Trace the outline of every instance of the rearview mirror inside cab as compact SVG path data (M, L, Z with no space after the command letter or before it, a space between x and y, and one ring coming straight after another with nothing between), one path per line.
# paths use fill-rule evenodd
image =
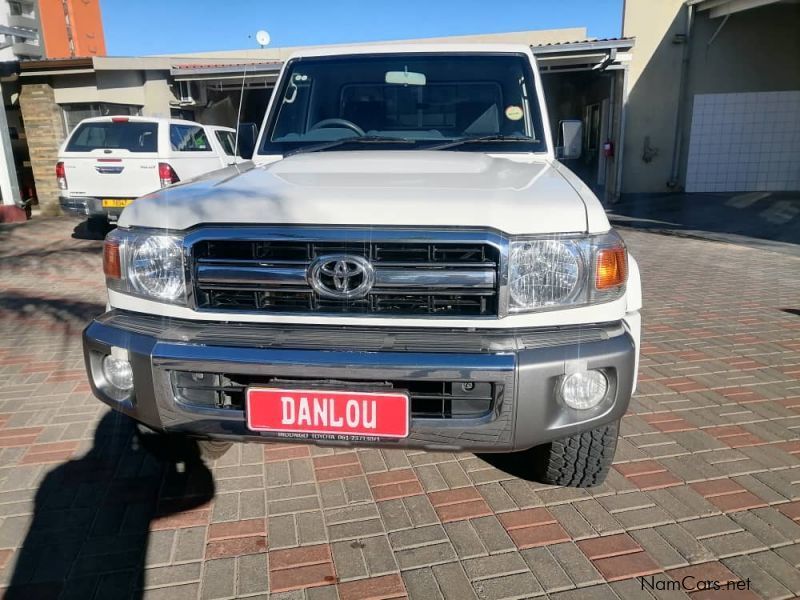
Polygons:
M385 73L385 83L390 84L404 85L425 86L427 82L426 75L421 73L405 71L389 71Z

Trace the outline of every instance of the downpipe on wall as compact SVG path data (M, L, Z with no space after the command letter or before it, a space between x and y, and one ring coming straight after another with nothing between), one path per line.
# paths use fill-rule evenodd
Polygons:
M678 186L679 164L683 141L683 128L688 100L687 95L691 39L694 16L694 5L687 5L686 23L683 39L683 49L680 75L678 108L676 114L673 149L670 174L670 178L667 183L667 188L674 189Z

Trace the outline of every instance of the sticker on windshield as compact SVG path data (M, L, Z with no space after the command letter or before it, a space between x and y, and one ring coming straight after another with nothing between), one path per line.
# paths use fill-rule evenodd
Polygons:
M521 107L516 105L509 105L505 110L505 115L507 119L514 121L521 120L524 115L523 111Z

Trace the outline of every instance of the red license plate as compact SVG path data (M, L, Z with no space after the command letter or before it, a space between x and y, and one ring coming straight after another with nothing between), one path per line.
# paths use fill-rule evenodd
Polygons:
M379 393L269 388L247 388L247 426L252 430L291 433L318 434L332 434L389 438L403 438L409 435L409 399L405 393Z

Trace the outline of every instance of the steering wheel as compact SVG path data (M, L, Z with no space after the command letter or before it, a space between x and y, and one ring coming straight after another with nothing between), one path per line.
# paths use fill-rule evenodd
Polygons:
M351 130L360 136L365 136L366 134L364 130L356 124L348 120L339 118L331 118L327 119L324 119L313 125L310 129L311 131L323 128L335 126L342 126Z

